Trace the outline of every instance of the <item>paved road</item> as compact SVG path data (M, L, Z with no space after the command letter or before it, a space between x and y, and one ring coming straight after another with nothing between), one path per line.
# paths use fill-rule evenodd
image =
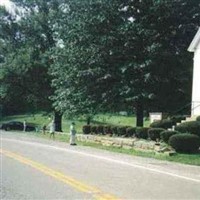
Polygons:
M64 199L114 199L126 199L130 200L139 199L200 199L200 167L172 163L163 161L120 154L94 149L89 147L71 146L69 144L51 141L42 139L32 136L1 131L1 199L37 200Z

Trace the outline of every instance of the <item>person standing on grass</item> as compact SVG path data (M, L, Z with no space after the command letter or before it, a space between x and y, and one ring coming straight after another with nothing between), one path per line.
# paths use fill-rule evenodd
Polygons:
M76 140L76 133L75 124L73 121L70 126L70 145L76 145L75 138Z
M50 129L50 139L53 135L53 139L55 139L55 123L53 119L52 121L49 125Z
M45 136L46 132L46 127L47 129L46 125L43 125L42 130L42 131Z

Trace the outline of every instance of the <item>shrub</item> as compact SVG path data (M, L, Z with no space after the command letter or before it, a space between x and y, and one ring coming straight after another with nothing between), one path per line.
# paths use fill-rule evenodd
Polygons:
M93 134L97 134L98 133L97 128L97 126L91 126L90 132Z
M99 125L98 127L97 125L97 133L100 134L104 134L104 126L103 125Z
M127 137L131 137L135 135L136 133L136 127L128 127L126 130L126 135Z
M182 123L179 125L175 127L175 130L182 133L189 133L194 134L200 136L200 122L198 121L189 121L191 122L186 122Z
M168 143L169 139L171 136L180 133L177 131L173 131L169 130L171 131L166 130L164 132L163 130L160 134L161 139L166 143Z
M84 125L82 129L83 130L83 134L90 134L91 130L91 126L89 125Z
M200 121L200 116L197 116L196 121Z
M174 115L176 116L172 116L170 119L175 122L177 123L181 122L181 121L186 119L187 118L183 115Z
M200 146L200 137L197 136L197 135L185 133L181 133L183 134L176 134L170 137L169 141L169 145L173 147L177 152L184 153L192 153L197 152Z
M121 126L117 128L117 131L119 136L126 135L126 128L128 127L122 126Z
M148 130L148 136L151 140L156 141L158 138L160 141L160 133L164 131L166 129L160 128L152 128Z
M170 119L162 119L164 120L159 120L152 123L150 125L151 128L164 128L165 129L172 128L172 126L176 124L176 122Z
M118 126L111 126L111 130L113 134L118 136Z
M111 126L104 126L104 134L112 134Z
M148 132L149 128L147 127L137 127L136 130L136 136L137 138L146 139L148 138Z

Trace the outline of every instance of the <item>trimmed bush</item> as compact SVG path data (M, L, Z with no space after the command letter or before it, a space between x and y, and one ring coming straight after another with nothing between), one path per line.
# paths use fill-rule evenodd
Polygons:
M82 129L84 135L85 134L90 134L91 130L91 126L89 125L84 125Z
M111 126L111 130L113 134L118 136L118 126Z
M160 136L161 140L162 140L166 143L168 143L169 139L171 136L180 133L177 131L173 131L169 130L171 131L166 130L164 132L163 130L160 134Z
M98 133L97 128L97 126L91 126L90 132L93 134L97 134Z
M183 153L193 153L197 152L200 146L200 137L197 136L197 135L185 133L181 133L183 134L176 134L170 137L169 141L169 145L173 148L178 152Z
M164 120L159 120L152 123L150 125L151 128L164 128L165 129L172 128L172 126L176 124L176 122L170 119L162 119Z
M148 136L151 140L156 141L158 138L160 141L160 133L166 130L162 128L152 128L148 130Z
M146 139L148 138L148 132L149 128L147 127L137 127L136 130L136 136L137 138Z
M104 126L103 125L99 125L98 127L97 125L97 133L100 134L104 134Z
M112 134L111 126L104 126L104 134Z
M170 119L175 122L178 123L182 122L181 121L186 119L187 118L183 115L174 115L176 116L172 116Z
M126 130L126 135L127 137L131 137L135 135L136 133L136 127L128 127Z
M122 126L121 126L117 128L118 134L120 136L124 135L125 137L126 133L126 128L128 127Z
M196 121L199 121L200 123L200 116L197 116Z
M191 122L186 122L182 123L179 125L175 127L175 130L182 133L189 133L194 134L198 136L200 136L200 122L198 121L189 121Z

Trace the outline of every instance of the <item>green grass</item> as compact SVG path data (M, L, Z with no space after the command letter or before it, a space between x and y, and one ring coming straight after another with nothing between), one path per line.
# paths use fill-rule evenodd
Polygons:
M95 116L94 115L93 121L97 123L97 124L99 123L103 123L113 125L131 126L136 126L136 117L132 115L130 116L124 116L113 114L99 114ZM149 126L150 123L149 120L144 120L144 126Z
M92 125L103 124L115 125L130 126L135 126L136 124L136 120L135 116L122 116L114 114L97 114L99 115L95 115L91 122ZM48 125L51 121L51 116L45 113L41 112L34 115L32 114L17 115L5 117L0 121L0 123L7 122L12 120L19 121L23 122L25 119L28 123L32 123L34 124L40 128L45 124ZM76 123L76 127L79 134L80 132L81 134L83 125L86 125L86 119L83 117L81 117L73 119L68 119L64 117L62 119L62 124L63 132L69 132L69 128L72 121L73 121ZM148 126L150 122L148 121L144 121L144 126Z

